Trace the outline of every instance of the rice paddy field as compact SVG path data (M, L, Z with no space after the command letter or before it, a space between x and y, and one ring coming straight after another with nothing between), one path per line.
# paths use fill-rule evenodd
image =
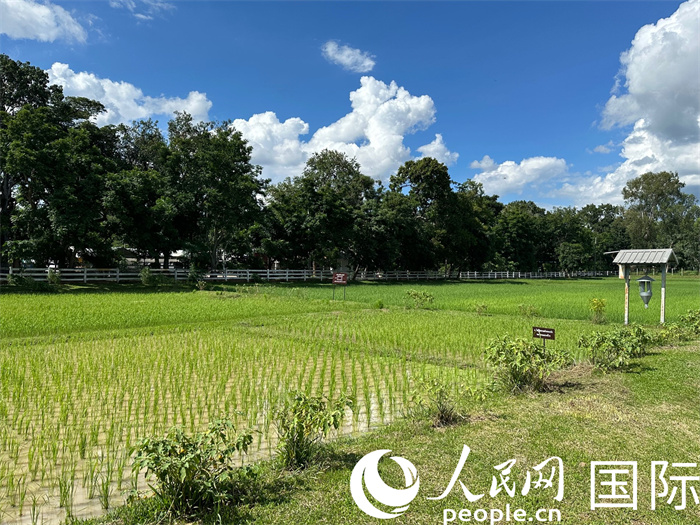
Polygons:
M229 285L198 292L186 287L144 288L136 285L65 287L59 293L33 294L5 287L0 295L0 522L5 523L51 523L67 518L93 515L123 502L126 492L145 488L143 477L131 471L131 448L140 438L162 434L175 424L191 432L203 429L213 419L230 416L238 426L256 429L254 450L242 463L272 455L276 433L270 412L293 389L334 397L344 392L355 400L341 433L357 433L389 422L403 414L418 383L436 376L457 389L482 386L490 380L481 355L489 340L506 334L530 338L533 325L556 329L556 347L567 350L578 360L584 359L576 347L579 336L593 330L604 330L623 321L624 284L619 279L350 284L344 300L332 300L332 287L327 284ZM700 307L700 282L697 277L668 276L667 321L675 321L688 310ZM630 293L630 321L651 326L659 324L659 282L647 311L634 288ZM592 325L589 302L593 298L606 299L608 325ZM430 293L435 301L426 308L415 308L406 292L412 289ZM342 298L342 289L336 288L336 299Z

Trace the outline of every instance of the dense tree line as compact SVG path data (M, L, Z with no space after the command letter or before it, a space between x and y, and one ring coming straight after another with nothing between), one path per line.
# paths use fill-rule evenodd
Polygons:
M602 205L546 210L529 201L501 202L475 182L454 183L446 166L431 158L408 161L390 178L388 188L362 173L360 164L341 153L328 150L312 155L301 174L275 185L263 178L261 168L251 163L251 148L229 122L194 122L188 114L178 114L168 123L167 137L152 120L98 128L90 119L106 109L97 101L63 95L42 70L0 54L0 238L2 264L114 266L130 254L168 267L172 253L183 251L185 263L203 268L231 266L262 267L278 263L287 268L328 267L342 263L356 269L545 270L611 269L607 251L637 247L673 247L686 267L700 267L700 210L694 196L685 193L676 173L647 173L629 182L623 192L625 206Z

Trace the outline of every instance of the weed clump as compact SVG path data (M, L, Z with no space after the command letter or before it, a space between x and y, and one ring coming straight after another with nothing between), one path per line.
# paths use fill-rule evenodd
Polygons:
M434 303L434 295L424 290L419 290L411 289L406 291L407 298L411 301L413 307L418 309L427 308Z
M453 390L447 385L439 379L434 378L432 379L425 379L419 382L416 389L412 395L411 402L412 407L409 414L414 419L427 419L431 420L434 427L443 427L453 425L467 418L460 410L456 399Z

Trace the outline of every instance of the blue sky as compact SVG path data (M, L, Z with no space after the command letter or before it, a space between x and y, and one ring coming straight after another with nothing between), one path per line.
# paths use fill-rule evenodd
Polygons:
M65 93L100 99L110 110L97 121L102 124L152 117L165 124L174 110L186 110L203 120L231 120L255 148L253 160L263 166L263 174L274 181L300 173L307 156L328 146L358 158L365 173L385 181L403 161L429 154L448 164L454 181L474 178L503 200L530 199L545 207L621 201L620 191L627 179L647 171L676 170L688 185L686 189L700 196L700 0L651 2L271 2L123 0L96 2L0 0L0 47L3 53L48 70L52 81L64 86Z

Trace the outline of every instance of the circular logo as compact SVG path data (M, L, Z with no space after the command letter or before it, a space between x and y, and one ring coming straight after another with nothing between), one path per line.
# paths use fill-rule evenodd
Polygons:
M380 519L390 519L402 515L416 496L418 492L420 483L416 468L411 462L401 457L389 457L401 467L404 475L406 489L396 489L387 485L381 478L378 471L378 464L381 458L392 450L377 450L366 455L357 463L352 472L350 482L351 494L355 502L361 510L370 516ZM365 489L377 502L394 509L389 512L385 512L377 508L370 502L365 493Z

